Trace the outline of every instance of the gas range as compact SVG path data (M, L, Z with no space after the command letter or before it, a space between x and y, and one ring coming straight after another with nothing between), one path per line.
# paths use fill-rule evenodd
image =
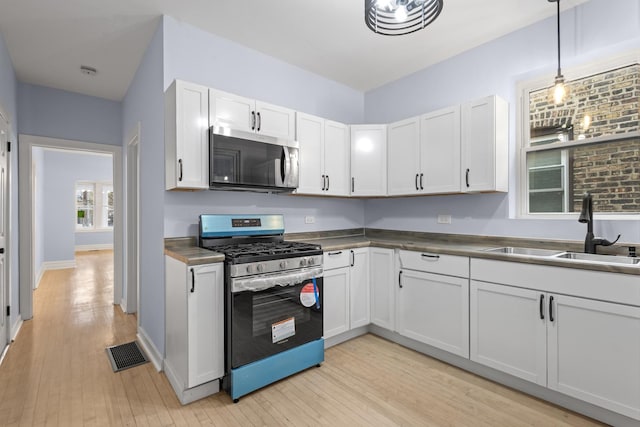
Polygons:
M322 248L318 245L284 240L284 220L282 215L200 215L199 229L199 246L225 254L225 280L224 287L225 309L225 375L222 384L235 402L242 396L273 382L320 363L324 360L323 321L323 289Z

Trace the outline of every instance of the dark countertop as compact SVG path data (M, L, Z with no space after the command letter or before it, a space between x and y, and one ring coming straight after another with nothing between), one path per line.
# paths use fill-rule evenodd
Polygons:
M372 246L393 249L399 249L440 254L446 254L513 262L627 274L640 275L640 265L599 264L568 259L486 252L487 249L506 246L552 249L563 251L582 252L582 243L573 241L543 240L487 236L454 235L435 233L424 233L389 230L366 229L355 229L329 232L301 233L285 234L285 240L302 241L321 245L324 251L331 251ZM197 247L195 237L189 238L173 238L165 239L165 254L191 265L197 265L224 261L224 255Z

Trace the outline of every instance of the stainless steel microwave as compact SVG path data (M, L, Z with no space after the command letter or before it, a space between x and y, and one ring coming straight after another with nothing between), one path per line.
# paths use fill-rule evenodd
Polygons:
M285 140L249 132L233 130L228 128L211 126L210 130L209 147L209 180L211 189L242 190L264 192L291 192L297 188L299 176L299 166L298 143L294 141Z

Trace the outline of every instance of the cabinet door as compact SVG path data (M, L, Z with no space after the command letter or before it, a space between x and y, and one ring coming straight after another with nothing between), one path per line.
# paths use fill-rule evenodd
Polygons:
M256 101L256 132L269 136L290 140L295 139L295 111L290 109L270 104L260 101Z
M349 267L324 271L323 280L323 287L324 291L323 302L323 318L324 338L326 339L349 330L349 311L350 307L349 300Z
M546 295L537 291L487 283L471 280L470 291L470 359L479 363L546 387L547 366L546 361Z
M388 125L388 142L387 149L388 153L387 157L388 165L388 195L397 195L416 194L421 192L420 179L420 122L418 117L415 117Z
M460 192L460 106L455 106L420 116L420 155L421 171L423 175L423 193L451 193Z
M413 339L464 357L469 357L469 316L468 279L439 275L408 270L401 270L400 283L397 294L397 330L400 334Z
M394 252L392 249L376 248L370 248L370 267L371 319L371 323L391 331L395 331L395 288L397 284L394 272Z
M189 349L188 362L188 388L190 388L224 376L224 309L223 286L223 264L214 265L194 266L188 267L187 280L187 287L188 345Z
M326 175L326 194L336 196L348 196L350 189L350 152L349 127L344 124L327 120L325 121L324 144L324 172Z
M208 113L208 88L180 81L176 81L167 91L165 102L165 123L166 189L205 189L209 187L208 164L209 160L208 131L207 121Z
M554 299L552 305L553 322L550 315L548 321L548 386L552 389L636 419L640 419L640 308L636 307L560 295L552 295Z
M463 192L497 191L507 191L508 183L508 125L508 107L505 101L495 96L491 96L463 104L461 117L462 129L462 141L461 186Z
M387 186L386 149L386 125L351 125L351 195L356 196L379 196L386 195Z
M350 251L351 260L349 284L350 288L349 298L350 302L350 328L352 329L370 324L370 300L369 277L369 248L358 248Z
M298 112L296 115L296 138L299 144L299 181L297 193L302 194L324 194L326 185L326 180L324 170L324 154L325 124L324 119L310 115Z
M209 122L210 126L228 127L232 129L251 132L255 131L257 120L255 113L255 100L242 97L237 95L216 90L210 90L209 111Z

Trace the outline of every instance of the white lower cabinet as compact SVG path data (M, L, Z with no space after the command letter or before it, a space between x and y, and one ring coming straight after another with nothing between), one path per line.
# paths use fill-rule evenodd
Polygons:
M395 332L395 289L396 285L394 271L395 271L394 264L395 253L393 249L371 247L369 253L370 295L370 319L372 324Z
M166 306L166 334L165 365L168 378L183 404L207 395L206 388L201 392L189 393L188 390L220 378L224 376L224 300L223 267L221 263L191 266L183 263L169 256L165 256ZM213 392L219 391L217 383Z
M396 329L399 334L415 340L441 349L466 358L469 358L469 301L468 258L456 256L399 251L400 267L398 285L396 296ZM425 260L420 264L413 263L421 258ZM435 274L429 271L445 272L445 274ZM412 268L421 268L421 272Z
M349 267L347 267L330 270L324 270L323 277L323 286L324 290L323 303L323 325L324 331L323 335L325 339L339 334L349 330Z
M472 280L470 290L471 360L632 418L640 419L640 307L505 285ZM611 274L609 282L600 285L615 287L616 274ZM544 284L553 287L553 279L549 278Z
M545 386L547 382L547 363L546 320L542 318L546 310L545 299L542 300L543 315L540 316L540 301L544 294L533 290L480 282L472 280L470 286L470 359L474 361L523 379Z
M640 420L640 308L617 304L559 295L551 295L553 311L553 322L549 313L547 326L548 352L548 387L558 391L636 419Z
M369 270L369 247L337 251L325 252L324 257L324 266L323 281L324 293L323 302L324 306L323 311L324 338L327 339L361 326L367 326L370 322Z

